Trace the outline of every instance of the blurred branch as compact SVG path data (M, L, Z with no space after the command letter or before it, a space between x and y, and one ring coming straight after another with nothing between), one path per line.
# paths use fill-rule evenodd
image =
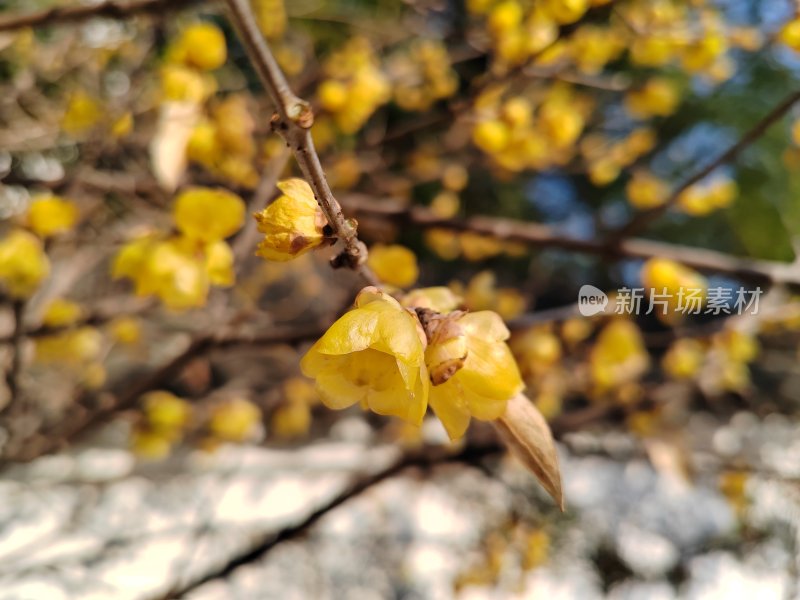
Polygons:
M615 231L610 235L608 245L613 246L620 244L623 239L638 234L677 203L682 193L690 187L707 176L719 167L735 160L740 153L760 138L769 128L773 124L785 115L800 99L800 89L787 96L749 130L736 142L720 155L709 163L692 174L675 187L665 202L657 207L637 213L629 222Z
M453 463L462 463L473 464L488 456L504 452L504 447L496 443L489 443L484 445L468 445L459 451L454 453L446 447L434 446L408 452L384 468L373 473L361 474L354 476L352 483L341 492L298 523L276 532L272 532L255 541L253 545L242 553L229 558L221 567L205 574L179 589L170 592L162 598L181 598L208 582L229 577L238 568L255 562L261 559L275 547L284 542L300 538L325 516L333 510L384 481L410 468L429 468L440 464Z
M0 32L13 30L28 27L80 22L95 17L104 17L120 19L143 13L162 13L166 11L179 9L200 1L198 0L132 0L128 2L122 2L115 0L108 0L93 4L81 4L73 6L56 7L22 14L12 14L0 19Z
M248 0L226 0L232 20L247 51L253 65L278 112L272 119L273 129L282 136L291 149L333 232L344 244L345 250L339 259L345 261L336 265L348 266L359 272L370 285L381 285L366 264L367 248L359 239L354 225L346 219L329 186L310 133L314 118L310 104L294 94L257 25Z
M24 300L17 299L12 302L12 311L14 327L12 335L10 336L11 350L11 363L6 374L6 381L9 392L9 402L5 408L9 406L17 399L18 391L18 381L22 366L22 346L24 339L24 316L26 304Z
M138 376L132 381L121 382L118 387L125 387L123 392L115 394L108 391L104 393L87 392L77 399L72 409L73 414L66 415L50 428L37 432L23 440L18 440L13 449L7 451L0 461L0 468L12 462L27 462L56 451L77 440L92 428L108 420L120 411L134 406L141 395L161 387L177 376L190 361L213 350L242 346L260 346L280 344L292 344L317 337L324 333L325 327L321 323L298 327L275 328L264 334L251 334L231 333L218 335L206 334L195 336L184 350L165 363L146 374Z
M782 283L800 286L800 267L794 264L752 259L725 254L717 251L637 238L621 240L614 246L609 246L602 240L570 237L546 225L494 217L445 218L438 217L426 208L419 206L405 206L395 203L378 203L362 196L352 195L342 199L346 209L364 217L387 218L424 228L440 228L477 233L507 241L521 242L531 246L563 249L569 251L596 255L607 258L623 258L646 259L654 257L668 258L700 270L726 274L748 281L760 283Z

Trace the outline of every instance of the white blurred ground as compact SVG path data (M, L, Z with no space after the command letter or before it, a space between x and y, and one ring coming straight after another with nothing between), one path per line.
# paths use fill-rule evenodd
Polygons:
M740 415L698 451L699 462L714 462L734 448L738 456L749 457L773 475L752 477L748 485L750 505L742 524L716 486L716 477L698 476L692 485L668 469L654 469L626 438L579 436L561 448L568 512L559 517L531 477L510 460L500 462L500 477L489 477L484 470L457 464L438 467L430 474L406 473L379 484L328 513L305 536L279 544L262 559L235 569L230 576L201 585L187 597L195 599L314 599L454 598L453 580L473 562L487 533L507 522L510 514L535 524L549 523L552 541L549 563L524 574L514 556L506 557L497 586L465 588L459 592L461 598L488 598L660 600L677 598L770 600L797 597L797 528L800 521L800 492L795 484L773 477L777 473L789 478L798 470L799 438L798 427L775 419L760 423ZM216 568L266 535L296 523L347 487L354 476L383 468L398 458L398 448L371 445L364 435L350 435L293 450L228 447L212 456L196 453L156 466L138 465L125 449L97 448L44 459L6 474L0 485L0 598L19 600L156 598ZM613 556L618 573L612 577L600 556Z

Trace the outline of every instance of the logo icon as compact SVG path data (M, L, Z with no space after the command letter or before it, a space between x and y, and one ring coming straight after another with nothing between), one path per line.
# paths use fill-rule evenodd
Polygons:
M586 284L580 288L578 296L578 310L581 315L586 317L590 317L604 311L608 303L608 297L605 292L592 285Z

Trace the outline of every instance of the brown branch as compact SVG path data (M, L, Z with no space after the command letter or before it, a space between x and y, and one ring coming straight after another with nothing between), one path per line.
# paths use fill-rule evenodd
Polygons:
M741 152L758 140L770 127L787 113L800 99L800 90L792 93L785 98L760 120L736 142L716 158L692 174L674 188L664 203L654 208L637 213L629 222L616 230L610 235L608 245L612 246L620 243L624 239L639 234L669 209L675 205L683 192L706 177L719 167L735 160Z
M355 475L351 484L300 522L275 532L270 532L260 537L245 551L228 559L223 565L213 571L204 574L179 589L173 590L161 598L168 599L184 597L204 584L229 577L238 568L262 559L274 548L284 542L298 539L307 534L312 527L333 510L377 485L411 468L427 469L440 464L453 463L475 464L484 458L504 451L504 447L496 443L489 443L481 446L467 446L455 453L439 446L425 448L409 452L382 469L373 473Z
M476 216L468 218L440 218L426 208L418 206L409 207L389 202L378 203L356 195L343 198L344 206L355 214L363 217L388 218L423 228L440 228L478 233L506 241L521 242L534 247L557 248L568 251L595 255L612 259L626 258L645 259L656 257L668 258L700 270L727 274L747 281L759 283L782 283L800 286L800 268L794 264L737 257L716 251L636 238L621 240L616 246L608 246L601 240L569 237L545 225L508 219Z
M96 4L80 4L73 6L58 7L19 14L12 14L0 19L0 32L14 30L22 28L69 23L78 23L94 17L104 17L116 19L123 19L137 14L150 13L162 13L166 11L179 9L199 1L200 0L132 0L128 2L121 2L117 0L107 0Z
M14 327L12 335L10 336L11 350L11 364L6 374L6 381L9 392L9 402L5 408L9 408L13 402L17 399L18 393L19 376L22 369L22 346L25 338L24 333L24 316L26 304L25 300L14 300L12 303L12 310Z
M52 453L76 441L94 427L107 421L120 411L133 407L141 395L164 386L181 372L190 361L211 351L238 346L265 346L279 344L293 344L320 336L325 330L319 323L304 327L292 327L276 328L264 334L227 334L221 335L205 334L194 337L184 350L168 361L133 382L127 381L117 384L124 391L117 393L86 393L76 401L71 414L66 415L53 426L16 443L14 449L7 452L0 462L0 468L12 462L28 462L46 454Z
M247 51L253 65L278 112L272 119L273 127L284 139L292 151L323 212L335 236L343 242L345 250L342 256L346 264L360 273L367 282L373 285L379 285L378 280L366 265L367 248L358 238L356 228L345 217L329 186L310 133L314 118L310 104L296 96L289 86L267 43L260 32L248 0L225 0L233 22Z

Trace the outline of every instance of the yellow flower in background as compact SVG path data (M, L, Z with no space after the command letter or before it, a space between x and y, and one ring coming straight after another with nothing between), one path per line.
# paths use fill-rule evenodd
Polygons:
M70 96L65 113L62 118L61 123L62 129L67 133L72 135L84 133L98 123L104 116L103 108L98 101L83 90L78 90Z
M109 324L108 329L112 339L121 344L131 345L139 342L142 336L142 329L140 320L134 317L123 317L114 318Z
M282 439L290 439L305 436L309 431L311 424L311 411L308 405L304 403L291 402L278 407L272 414L270 420L270 429L271 433Z
M267 39L274 39L282 36L286 28L287 20L286 8L283 0L251 0L251 4L260 30Z
M205 258L205 268L209 278L209 282L213 285L224 287L232 286L235 281L234 262L234 256L231 248L225 241L216 241L205 245L203 251Z
M320 245L325 239L323 231L327 223L324 214L319 206L309 185L302 179L295 178L278 182L278 188L284 193L265 209L255 215L259 231L265 235L257 250L258 255L270 260L285 261L291 260Z
M429 385L428 374L424 360L424 337L416 317L390 296L372 287L366 287L356 297L355 308L337 320L303 357L301 367L304 374L316 380L316 388L323 403L331 409L343 409L357 403L379 414L396 416L413 423L420 423L426 411Z
M683 212L692 216L704 216L714 211L728 206L733 203L738 193L738 187L734 181L726 178L717 178L709 183L691 186L680 194L677 201L678 206Z
M368 265L375 273L378 278L386 284L402 288L413 285L419 277L419 272L416 255L409 249L401 245L390 245L376 244L370 248L368 256Z
M50 271L50 263L40 239L25 230L14 230L0 241L0 281L12 297L23 299L32 296L42 282L48 275Z
M428 309L440 313L448 313L454 311L462 304L463 300L460 296L456 295L450 288L443 286L437 286L435 287L415 289L404 295L401 302L405 307L414 309L419 308Z
M74 203L56 196L35 197L31 202L27 212L27 224L33 232L43 238L71 230L77 221L78 217L78 210Z
M667 183L648 172L644 171L636 171L629 181L626 187L626 192L628 201L634 208L646 210L660 206L667 200L670 191Z
M43 324L49 327L61 327L74 323L82 317L83 313L83 309L78 303L62 298L58 298L51 301L46 308L42 320Z
M136 456L142 459L155 461L166 458L170 453L172 449L172 440L162 432L151 431L146 429L138 429L133 432L131 439L131 448Z
M226 40L222 31L215 24L208 22L199 22L186 27L181 33L180 37L171 45L167 52L167 61L181 63L202 70L211 70L219 68L225 63L227 56Z
M194 104L201 104L216 92L217 87L216 82L212 76L181 65L173 64L167 64L161 68L160 73L161 87L163 95L166 100L180 102L190 102Z
M122 246L112 261L111 272L113 279L126 278L132 279L135 284L135 293L140 296L153 293L153 286L147 275L146 269L148 258L158 241L152 235L146 234L133 239Z
M784 44L797 51L800 51L800 18L796 18L784 24L778 34L778 39Z
M225 190L200 187L194 187L183 192L177 197L173 210L173 215L177 228L188 238L205 242L212 242L222 240L230 236L240 229L244 222L245 205L240 197Z
M518 368L509 348L505 342L510 335L500 316L490 311L481 311L474 313L464 313L456 317L455 322L459 329L454 343L453 335L444 335L441 341L434 335L426 351L426 361L431 369L440 365L444 356L457 354L464 350L466 355L460 368L440 385L432 385L430 393L430 404L452 440L460 438L466 430L472 417L484 420L495 420L504 413L508 400L522 390L524 386ZM447 345L444 349L436 346Z
M659 258L652 258L645 262L642 268L640 276L644 287L649 289L653 300L653 313L660 319L668 323L673 323L680 319L684 313L691 314L697 313L705 300L707 285L705 278L695 271L672 260Z
M602 393L629 383L638 380L648 367L649 357L639 328L632 322L622 319L615 319L603 328L590 352L590 371L593 382L598 392Z
M87 326L54 335L42 337L35 340L35 352L36 360L43 363L58 363L75 366L88 364L96 360L101 353L103 342L103 336L96 328Z
M667 351L662 359L662 367L669 376L675 379L691 379L698 373L703 363L706 354L704 345L699 340L688 338L682 338L674 342Z
M210 279L202 256L198 256L190 240L183 238L174 238L155 244L147 258L142 276L149 293L155 293L167 307L177 310L181 310L203 306L207 298L210 284Z
M154 429L163 433L176 432L186 425L191 415L191 408L188 402L169 392L161 390L146 393L141 399L148 424Z
M668 116L674 113L680 101L680 91L675 83L666 78L656 77L648 80L642 88L628 92L625 98L625 106L634 117L645 119L655 116Z
M257 405L243 398L233 398L215 407L209 423L209 429L214 436L223 440L234 442L243 442L253 438L258 432L261 421L261 411Z

